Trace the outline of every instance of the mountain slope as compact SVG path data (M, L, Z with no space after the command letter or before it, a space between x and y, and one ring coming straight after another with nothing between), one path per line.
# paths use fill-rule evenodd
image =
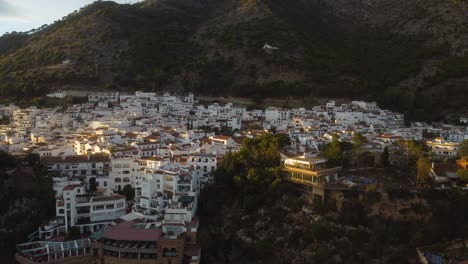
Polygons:
M372 1L342 0L204 0L149 0L133 5L119 5L112 2L96 2L47 27L43 27L28 34L7 35L0 38L0 91L1 95L38 96L51 89L70 88L94 89L99 88L186 91L215 95L228 94L260 99L265 97L314 96L360 98L379 101L384 106L402 111L414 118L437 118L461 106L465 106L468 69L468 30L467 3L459 0L378 0ZM262 48L265 42L280 49L267 51ZM71 64L60 64L66 59L71 60Z

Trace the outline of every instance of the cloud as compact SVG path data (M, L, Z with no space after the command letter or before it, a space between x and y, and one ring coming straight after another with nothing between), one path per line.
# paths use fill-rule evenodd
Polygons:
M19 15L19 11L16 7L9 3L4 0L0 0L0 16L15 16Z

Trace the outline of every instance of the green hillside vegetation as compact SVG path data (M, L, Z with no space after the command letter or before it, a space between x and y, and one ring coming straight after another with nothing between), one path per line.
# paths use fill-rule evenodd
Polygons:
M55 215L55 196L52 186L52 180L43 170L39 165L39 158L36 154L31 154L24 158L16 158L4 152L0 152L0 223L2 228L0 230L0 259L1 263L13 263L13 256L16 251L16 244L24 242L27 236L36 230L42 224L47 223L50 218Z
M456 188L444 191L423 191L415 193L407 189L384 188L370 185L365 192L342 192L342 208L338 209L337 202L340 196L329 195L324 204L319 200L310 201L312 196L296 189L292 184L282 180L282 172L277 166L280 158L277 151L288 142L282 135L267 135L254 139L245 139L241 151L225 156L218 166L215 179L217 184L202 191L199 212L201 225L198 234L198 240L203 247L203 263L417 263L415 247L447 242L468 235L466 228L461 228L468 219L468 196L466 192ZM411 156L425 152L417 142L406 142ZM360 144L361 139L357 136L352 140L356 144ZM391 173L392 179L396 175Z
M11 33L0 37L0 95L19 98L35 98L50 90L67 88L84 89L107 89L186 92L190 91L207 95L231 95L251 98L318 97L344 97L378 101L382 106L401 111L413 118L428 119L440 118L449 111L466 106L467 63L465 51L468 47L461 41L468 33L463 25L466 19L462 14L468 8L464 2L433 1L426 3L410 0L399 9L397 0L384 0L386 8L357 3L354 10L345 3L313 0L302 1L258 0L186 0L173 0L155 1L148 0L133 5L99 1L74 12L49 26L45 25L26 33ZM266 42L280 49L268 52L261 48ZM66 59L72 60L70 65L61 64ZM453 14L453 20L445 18Z

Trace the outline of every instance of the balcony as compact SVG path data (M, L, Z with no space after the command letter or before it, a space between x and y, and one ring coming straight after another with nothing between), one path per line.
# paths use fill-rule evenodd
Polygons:
M182 186L178 186L177 191L177 192L182 193L187 193L191 191L191 188L190 187Z
M177 184L190 185L192 181L190 180L192 179L188 179L184 180L181 180L177 181Z
M156 253L157 246L156 242L145 242L133 241L129 242L125 241L103 240L103 246L104 250L114 251L122 253Z
M290 172L294 172L301 173L314 176L324 176L340 172L342 169L342 167L326 168L321 168L316 170L312 170L294 167L295 166L285 165L284 167L284 171Z

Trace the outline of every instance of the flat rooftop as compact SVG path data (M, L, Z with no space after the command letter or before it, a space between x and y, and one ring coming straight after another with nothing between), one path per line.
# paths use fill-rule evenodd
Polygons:
M315 163L316 162L322 162L327 160L326 158L318 157L305 157L307 158L302 157L298 156L300 157L291 157L287 158L290 159L300 161Z

